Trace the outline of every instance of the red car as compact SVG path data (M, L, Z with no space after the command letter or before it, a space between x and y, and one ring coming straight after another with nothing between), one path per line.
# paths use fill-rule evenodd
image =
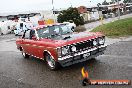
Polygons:
M79 32L81 33L74 32L70 29L64 24L55 24L53 25L45 25L36 27L31 30L28 30L24 32L23 36L19 39L16 40L16 44L18 49L21 51L24 58L28 58L29 56L33 56L40 59L45 60L46 60L49 67L53 70L58 69L58 67L62 66L63 67L71 65L77 63L85 61L95 57L101 54L103 54L103 52L106 48L105 41L105 36L99 32L94 33L92 32Z

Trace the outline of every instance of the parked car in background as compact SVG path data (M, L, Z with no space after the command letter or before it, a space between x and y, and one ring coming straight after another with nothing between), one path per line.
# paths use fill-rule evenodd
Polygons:
M55 24L51 25L43 25L35 27L31 30L26 30L21 38L16 40L16 42L17 48L21 51L24 58L29 58L29 56L33 56L35 57L46 61L49 68L53 70L55 70L59 68L61 66L63 67L71 65L77 63L81 62L94 58L99 55L103 54L103 53L106 48L105 41L105 37L102 33L98 32L95 33L91 32L82 32L78 33L74 32L64 24Z
M20 35L22 35L24 31L25 30L26 30L24 22L18 22L16 26L16 29L14 31L15 36Z
M16 36L19 35L21 36L25 30L32 29L33 28L33 24L29 21L25 22L20 21L22 22L18 22L16 26L16 30L15 28L14 32Z
M71 29L74 31L74 30L76 26L76 24L72 21L68 21L70 22L62 22L65 24Z

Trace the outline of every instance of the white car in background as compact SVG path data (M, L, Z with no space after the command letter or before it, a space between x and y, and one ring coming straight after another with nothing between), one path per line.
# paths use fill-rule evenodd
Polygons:
M16 26L16 29L14 31L15 36L20 35L22 35L25 29L25 25L24 22L18 22Z
M74 30L76 26L77 25L73 22L62 22L65 24L71 29L74 31Z
M33 28L33 24L30 22L18 22L16 26L16 30L15 28L14 32L16 36L18 35L21 36L25 30L32 29Z

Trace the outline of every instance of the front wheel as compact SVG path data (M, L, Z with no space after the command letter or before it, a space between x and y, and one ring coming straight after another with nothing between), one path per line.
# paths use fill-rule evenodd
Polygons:
M56 70L60 67L58 62L55 61L51 55L47 53L45 57L48 67L52 70Z
M22 54L24 58L29 58L29 55L27 54L22 50Z

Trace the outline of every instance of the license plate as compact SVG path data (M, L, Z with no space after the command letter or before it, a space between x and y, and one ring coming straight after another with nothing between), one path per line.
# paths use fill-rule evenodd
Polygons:
M83 58L86 58L90 56L90 55L89 51L88 53L83 54Z

